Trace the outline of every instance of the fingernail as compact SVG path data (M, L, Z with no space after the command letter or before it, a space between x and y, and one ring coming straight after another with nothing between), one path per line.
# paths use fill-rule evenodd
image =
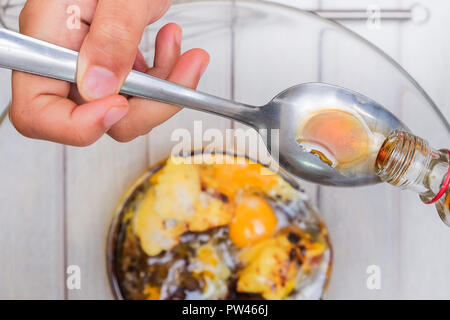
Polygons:
M113 107L108 110L108 111L105 116L103 121L104 125L106 128L110 128L112 126L125 116L127 112L127 108L121 107Z
M96 66L91 66L85 73L82 86L83 86L83 92L88 98L93 99L98 99L106 97L116 93L117 88L118 84L118 80L116 76L110 71L102 67Z

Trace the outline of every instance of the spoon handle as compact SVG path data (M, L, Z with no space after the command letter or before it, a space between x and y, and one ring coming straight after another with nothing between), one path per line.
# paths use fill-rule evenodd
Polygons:
M74 83L76 83L76 75L78 52L74 51L5 29L0 28L0 67L38 75ZM145 98L183 107L207 112L223 116L247 123L249 119L248 115L257 108L196 91L140 72L132 70L129 74L120 92L124 94Z

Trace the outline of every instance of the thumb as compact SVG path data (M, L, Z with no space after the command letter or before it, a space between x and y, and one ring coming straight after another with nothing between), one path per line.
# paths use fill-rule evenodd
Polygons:
M129 0L99 0L89 31L85 38L81 47L78 61L77 80L78 89L82 97L88 101L100 99L118 93L126 78L132 68L138 52L138 45L145 28L150 21L151 15L147 9L150 2L146 0L133 0L131 6ZM135 10L135 8L142 8L142 10Z

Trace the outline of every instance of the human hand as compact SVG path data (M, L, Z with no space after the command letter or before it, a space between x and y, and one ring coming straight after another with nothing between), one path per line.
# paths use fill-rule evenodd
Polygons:
M156 39L154 64L152 68L148 66L138 48L145 27L157 20L165 13L170 5L170 0L28 0L19 18L21 33L65 47L79 52L77 79L77 85L62 81L14 71L12 77L12 101L10 111L10 119L18 131L28 137L47 140L77 146L85 146L93 143L106 132L115 139L122 142L129 141L146 133L175 114L180 108L162 103L135 97L128 98L118 94L131 68L191 88L195 88L209 61L209 55L202 49L192 49L180 55L182 32L179 26L172 23L161 28ZM74 4L79 5L81 14L80 29L71 29L67 27L67 7Z

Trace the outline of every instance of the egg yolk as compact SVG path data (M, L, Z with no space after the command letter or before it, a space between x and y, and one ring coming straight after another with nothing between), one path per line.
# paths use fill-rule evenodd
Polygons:
M245 247L259 241L267 238L271 236L275 230L277 222L276 217L271 207L264 199L257 196L247 196L237 202L235 210L235 215L229 227L229 234L230 238L234 244L240 247Z
M220 164L213 166L209 166L203 170L203 174L202 178L206 184L226 195L228 198L233 199L237 191L242 190L248 192L258 191L263 192L268 192L279 184L279 179L277 175L273 174L262 174L264 169L267 173L273 173L258 163L251 163L246 159L246 164Z
M364 159L368 152L370 139L366 129L359 119L351 113L345 111L329 109L331 110L321 111L314 115L304 124L300 130L300 137L299 142L310 142L313 144L318 145L324 148L333 155L338 165L343 165L355 162ZM313 154L321 151L312 150Z
M148 284L147 284L144 290L144 294L148 297L145 298L148 300L160 300L160 295L161 291L160 287L152 286Z

